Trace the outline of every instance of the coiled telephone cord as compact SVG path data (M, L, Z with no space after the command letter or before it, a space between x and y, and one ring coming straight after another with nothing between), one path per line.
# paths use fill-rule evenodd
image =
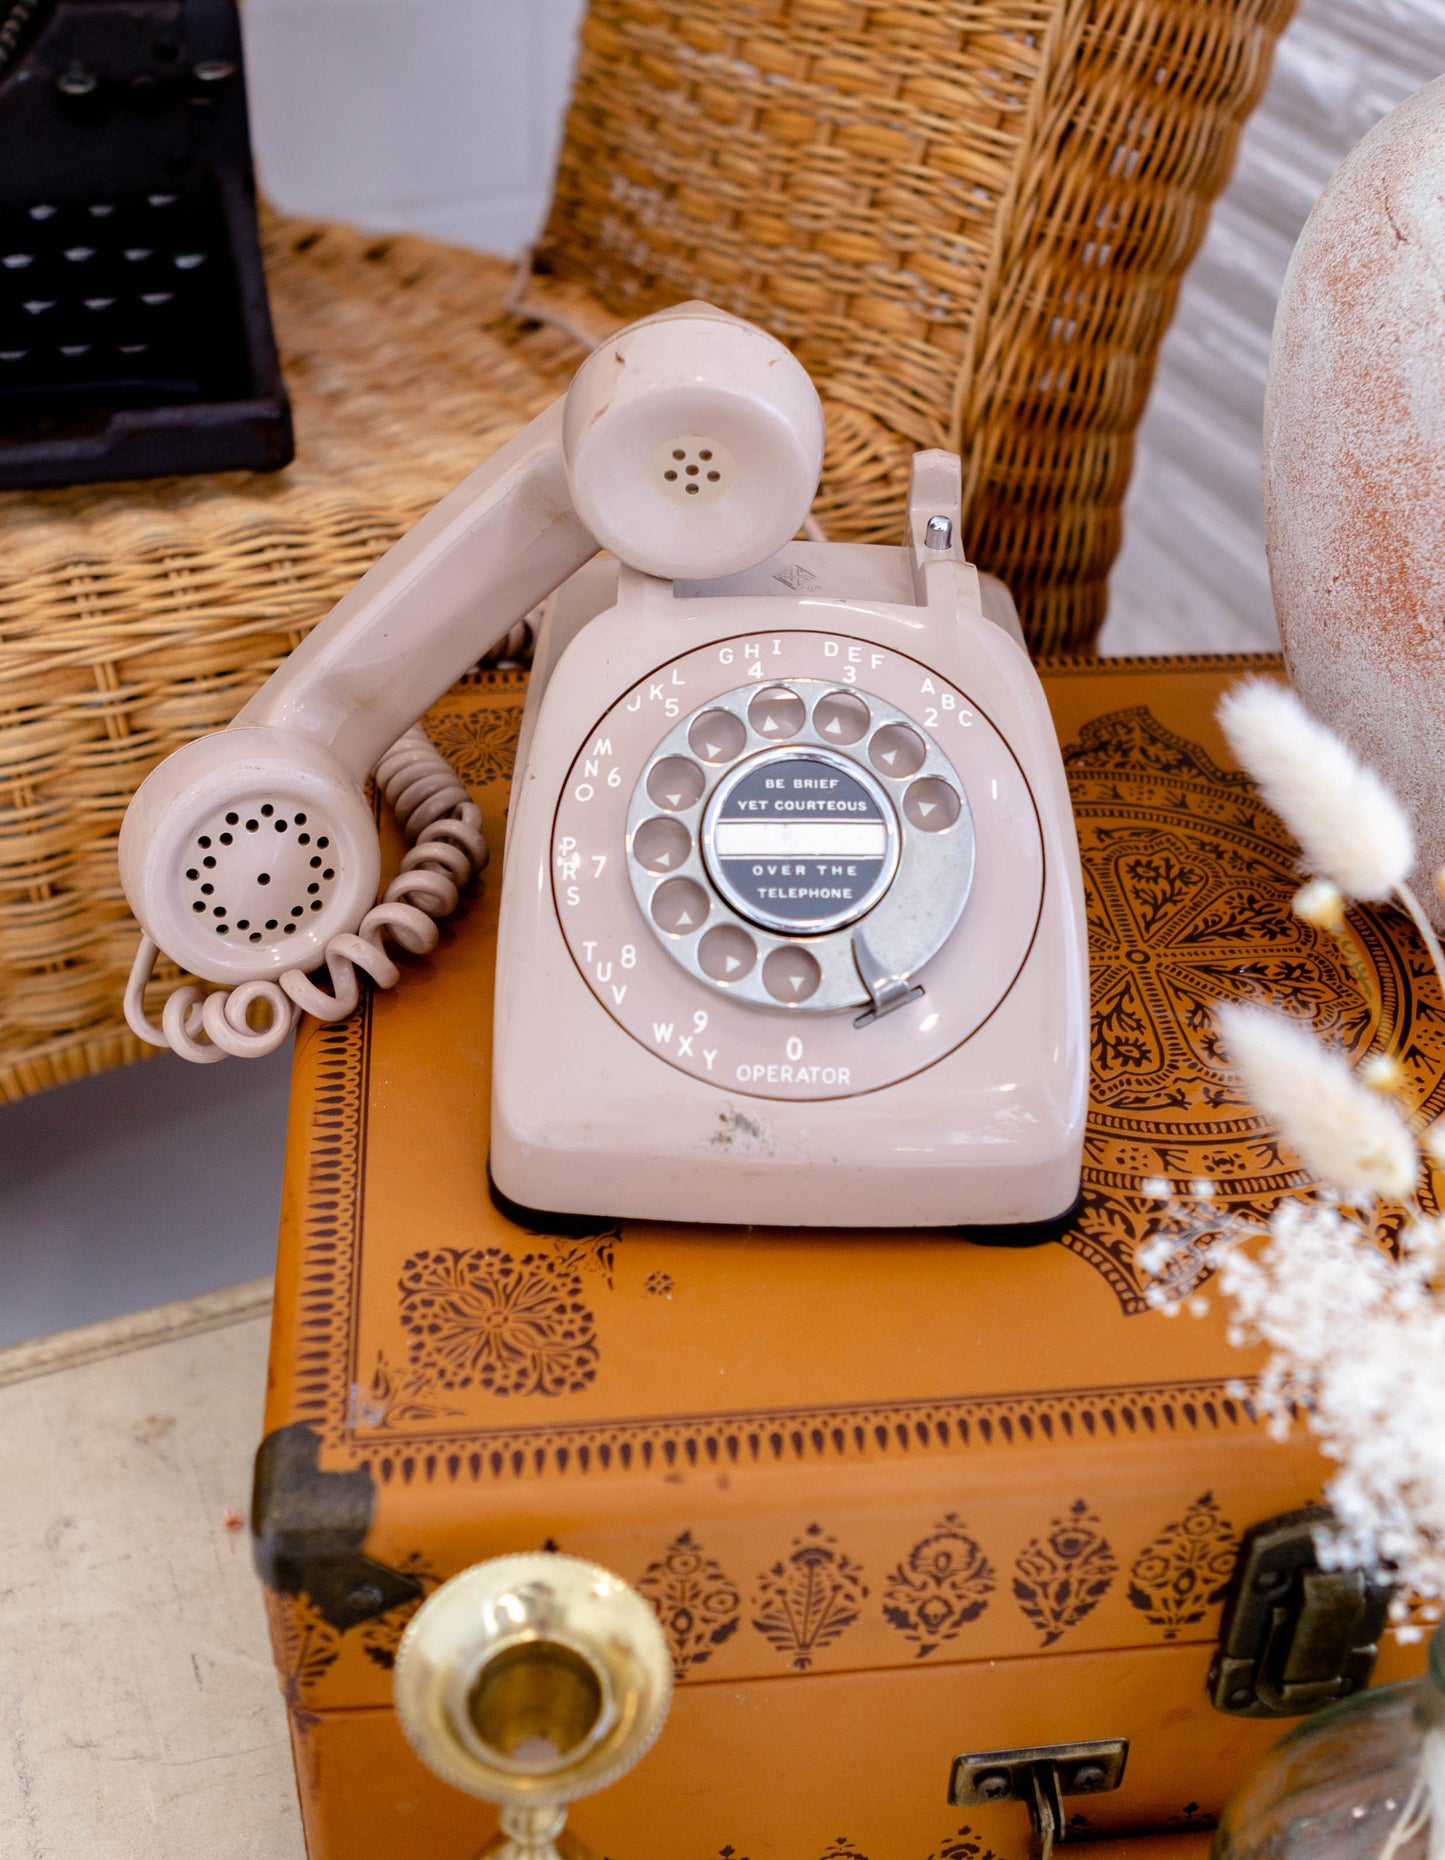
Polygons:
M359 994L358 969L368 975L376 988L391 988L401 973L383 944L386 937L414 956L429 953L439 939L438 920L452 914L471 875L484 869L489 855L480 812L455 773L418 725L411 728L381 757L374 778L411 842L398 872L355 931L331 938L321 959L328 973L329 991L299 969L285 971L274 980L252 980L230 989L207 991L195 983L182 984L166 999L158 1027L145 1012L144 993L160 951L152 938L142 936L123 999L127 1022L140 1039L197 1063L212 1063L228 1056L262 1057L284 1044L304 1011L327 1023L341 1020L354 1010Z

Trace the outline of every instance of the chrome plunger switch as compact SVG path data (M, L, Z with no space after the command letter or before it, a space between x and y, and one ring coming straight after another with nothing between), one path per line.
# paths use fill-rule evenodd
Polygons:
M923 995L925 991L921 985L912 983L908 976L890 973L878 959L869 945L864 931L860 928L852 937L852 952L859 975L870 997L870 1006L854 1019L854 1028L862 1028Z

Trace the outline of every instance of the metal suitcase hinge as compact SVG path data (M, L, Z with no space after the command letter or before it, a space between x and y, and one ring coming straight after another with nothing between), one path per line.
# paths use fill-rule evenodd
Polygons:
M1066 1839L1067 1827L1062 1798L1070 1795L1107 1793L1120 1787L1128 1752L1128 1741L1123 1738L963 1755L955 1759L948 1798L952 1805L969 1806L1007 1801L1022 1801L1027 1805L1032 1829L1031 1860L1049 1860L1056 1842Z
M1245 1535L1224 1612L1219 1649L1208 1677L1211 1702L1223 1713L1255 1717L1301 1716L1367 1686L1373 1673L1378 1639L1386 1624L1391 1589L1372 1582L1359 1570L1321 1570L1315 1550L1315 1532L1332 1520L1329 1510L1318 1507L1286 1514L1255 1527Z

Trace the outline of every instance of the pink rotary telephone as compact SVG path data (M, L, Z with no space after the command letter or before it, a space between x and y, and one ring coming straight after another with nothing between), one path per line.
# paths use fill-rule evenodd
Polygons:
M138 1033L201 1059L274 1048L306 1008L334 1019L354 1005L358 966L386 984L397 976L381 936L424 951L483 849L477 812L412 722L547 595L519 746L503 883L490 1162L500 1196L527 1209L676 1220L821 1226L967 1226L990 1240L1038 1239L1068 1214L1077 1196L1088 1081L1087 958L1077 844L1056 736L1007 595L966 563L959 544L959 460L941 452L917 454L902 548L795 541L815 493L823 446L822 408L806 372L773 337L708 306L693 303L635 323L585 361L567 394L440 503L357 584L226 729L179 749L141 785L121 830L122 882L144 935L126 1006ZM373 769L418 843L378 906L379 852L364 783ZM157 1030L140 999L158 948L220 992L179 990ZM330 993L307 974L326 962Z

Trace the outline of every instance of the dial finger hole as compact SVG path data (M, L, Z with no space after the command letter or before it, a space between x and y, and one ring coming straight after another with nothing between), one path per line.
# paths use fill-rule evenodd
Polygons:
M951 785L937 777L926 777L912 783L903 799L903 814L910 824L924 832L939 832L951 827L959 818L961 811L961 799Z
M691 879L680 878L667 881L654 893L650 908L655 923L668 934L678 936L690 935L702 925L709 912L709 900L702 887Z
M694 721L688 733L689 745L702 760L714 764L729 762L741 754L746 742L746 730L740 719L729 711L717 709L705 712Z
M860 740L867 732L871 719L867 705L855 694L839 691L826 694L816 704L813 715L814 728L825 741L842 746L850 745Z
M751 937L736 925L721 925L708 930L698 944L697 957L699 966L709 979L724 985L742 980L752 969L756 960L756 947Z
M696 764L683 757L668 757L656 765L648 774L647 792L654 804L671 812L679 812L691 807L701 798L705 784L703 772Z
M821 969L817 960L808 950L801 948L777 948L768 955L762 966L762 981L767 992L780 1003L794 1005L804 1002L816 992L821 978Z
M756 734L770 740L781 740L796 734L802 728L806 714L805 706L796 693L783 686L774 686L758 692L749 705L749 720Z
M677 871L686 861L692 849L692 838L686 827L674 817L658 816L641 823L633 837L633 855L648 871L659 874Z
M925 760L926 750L923 740L917 732L902 724L890 724L877 731L869 746L869 758L878 772L891 779L904 779L916 773Z

